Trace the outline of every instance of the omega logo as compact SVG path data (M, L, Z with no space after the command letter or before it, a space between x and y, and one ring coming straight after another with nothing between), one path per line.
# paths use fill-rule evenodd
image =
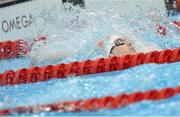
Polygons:
M19 29L30 27L33 22L33 19L31 14L27 15L23 15L20 17L18 16L13 19L9 20L3 20L1 24L3 32L7 33L8 32L12 31L13 30L21 30Z

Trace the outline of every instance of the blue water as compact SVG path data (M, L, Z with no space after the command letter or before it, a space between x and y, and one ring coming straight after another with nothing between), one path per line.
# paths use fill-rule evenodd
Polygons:
M180 63L173 63L171 64L166 64L160 65L152 64L144 65L128 69L129 70L118 71L110 73L105 73L96 75L92 75L79 77L71 77L67 79L61 80L54 79L46 82L14 86L1 87L0 92L0 98L1 102L4 102L4 107L2 104L1 108L6 108L20 106L28 105L49 103L61 100L70 100L83 99L93 97L99 97L109 95L115 95L121 93L130 93L136 91L145 91L153 88L156 89L160 89L166 87L177 87L180 83ZM156 102L152 102L146 101L138 104L134 104L126 107L122 109L114 110L105 110L96 112L66 113L40 113L40 115L74 115L134 115L178 115L180 111L178 107L180 103L180 96L176 96L176 97L162 101ZM27 64L26 62L23 64Z
M73 76L63 80L53 79L46 82L42 82L30 84L25 84L13 86L8 86L0 87L0 108L10 108L20 106L26 106L30 105L39 104L52 103L58 101L65 101L70 100L85 99L93 97L100 97L110 95L114 95L122 93L129 93L137 91L145 91L151 89L160 89L166 87L176 87L180 85L180 62L176 62L178 63L164 64L160 65L156 64L151 64L143 65L132 68L126 70L100 74L77 77L73 77ZM44 113L46 112L31 114L21 114L24 115L35 115L39 116L52 115L180 115L180 108L178 108L180 105L180 95L161 101L144 101L140 103L130 105L126 107L118 109L109 109L92 112L65 113L52 112ZM147 41L152 41L157 44L163 49L180 47L180 41L171 38L173 34L171 34L166 37L161 37L156 35L150 30L145 27L144 28L152 32L141 32L141 36ZM1 73L9 69L15 70L21 68L26 68L30 67L31 58L26 57L22 58L7 60L0 61L0 71ZM103 22L106 23L102 25L98 21L93 25L98 27L91 32L90 30L91 26L83 32L89 36L87 42L91 43L95 40L90 40L90 38L98 38L109 31L105 29L113 29L111 31L115 30L115 28L111 26L108 18ZM64 62L69 62L74 60L93 59L99 56L93 52L90 52L89 55L74 56L63 61ZM176 16L169 19L172 20L179 19L179 15ZM45 63L39 63L38 66L43 66L44 64L48 64L47 60ZM59 61L54 61L52 62L48 62L54 64L59 63ZM76 29L76 33L72 32L72 36L79 33ZM74 38L76 39L82 37L82 35L78 36ZM85 49L86 50L90 49L87 46ZM138 25L136 26L143 27L143 25ZM97 28L101 26L105 28ZM94 47L89 44L88 46ZM116 21L114 24L118 23ZM104 27L107 25L107 28ZM65 35L69 35L65 34L60 37ZM96 18L97 16L92 18Z

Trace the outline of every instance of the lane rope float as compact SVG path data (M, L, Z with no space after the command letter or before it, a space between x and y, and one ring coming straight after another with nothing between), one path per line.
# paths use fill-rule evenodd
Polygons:
M0 60L2 59L6 59L18 57L22 56L27 54L28 50L28 43L25 41L21 39L14 41L8 41L0 42Z
M30 52L33 45L37 43L37 42L44 41L44 43L47 39L47 37L45 36L41 36L37 37L36 39L34 39L32 43L27 43L29 42L22 39L18 39L14 41L8 41L0 42L0 60L5 59L16 58L24 56Z
M177 49L168 49L160 51L154 51L146 53L139 53L132 55L127 55L120 57L116 57L116 56L108 58L98 58L95 60L85 60L80 62L76 61L67 64L61 63L63 64L52 65L48 65L43 67L39 67L35 66L30 68L22 68L15 71L13 70L8 70L3 73L0 74L0 85L2 86L11 85L15 85L25 83L30 83L46 81L51 79L54 78L62 79L72 75L79 76L91 74L95 74L99 73L108 72L127 69L133 67L144 64L153 63L161 64L166 63L179 62L180 60L180 48L175 48Z

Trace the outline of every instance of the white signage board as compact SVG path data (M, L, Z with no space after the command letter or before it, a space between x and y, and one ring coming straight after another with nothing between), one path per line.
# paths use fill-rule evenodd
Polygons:
M53 11L53 8L59 8L60 10L64 10L62 6L62 4L61 0L34 0L30 1L14 5L6 7L0 8L0 39L1 41L6 40L12 40L19 39L19 38L23 39L27 37L29 38L33 38L34 36L27 32L31 32L40 29L40 26L42 26L41 22L35 22L37 21L33 19L38 16L40 12L44 9L48 13L48 9ZM143 10L143 12L147 12L151 9L155 9L159 10L162 14L166 14L166 10L164 0L85 0L86 8L89 9L100 9L104 10L107 9L114 8L118 9L119 14L124 15L130 15L135 16L137 12ZM138 10L136 10L137 8L138 6Z

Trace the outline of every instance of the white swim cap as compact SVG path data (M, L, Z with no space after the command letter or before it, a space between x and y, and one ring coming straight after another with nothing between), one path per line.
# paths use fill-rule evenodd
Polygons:
M112 47L116 45L115 42L117 39L121 39L126 41L130 41L130 38L127 36L120 35L122 36L118 35L112 35L107 37L109 38L105 40L105 47L107 55L109 55L110 52Z
M142 39L135 39L132 44L134 49L135 49L136 52L143 52L145 53L151 51L156 51L154 50L158 51L162 49L156 44L151 42L147 42ZM121 39L124 41L124 40L130 42L132 42L131 38L125 35L126 36L122 35L112 35L107 37L109 38L104 41L105 43L106 55L108 56L110 54L112 47L116 45L116 40Z

